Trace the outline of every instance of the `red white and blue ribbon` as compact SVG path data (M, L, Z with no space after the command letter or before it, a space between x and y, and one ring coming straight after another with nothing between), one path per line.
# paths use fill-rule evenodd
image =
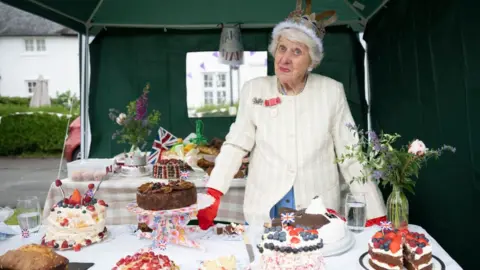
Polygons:
M281 220L282 224L287 225L291 223L294 223L295 221L294 213L292 212L288 213L282 213L281 216Z

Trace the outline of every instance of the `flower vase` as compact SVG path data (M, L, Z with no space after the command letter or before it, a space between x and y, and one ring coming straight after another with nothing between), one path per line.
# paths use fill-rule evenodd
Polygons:
M393 227L400 230L408 228L409 206L408 200L402 188L396 185L393 185L393 189L387 200L387 219L391 222Z

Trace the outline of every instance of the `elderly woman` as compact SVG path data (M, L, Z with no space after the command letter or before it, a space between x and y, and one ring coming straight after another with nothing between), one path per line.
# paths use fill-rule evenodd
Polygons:
M302 15L297 5L297 10L274 28L269 52L274 56L275 76L257 78L247 82L242 89L237 117L229 132L218 156L207 186L207 192L216 199L213 205L198 212L199 227L206 229L213 225L213 221L217 214L221 196L228 191L231 181L241 165L243 159L247 153L251 152L248 178L246 184L244 203L244 214L247 222L268 221L276 215L279 207L288 207L296 209L305 208L316 195L321 196L327 207L338 211L341 203L341 186L338 167L347 183L356 175L360 174L360 164L353 162L335 165L335 156L345 151L345 146L356 143L358 138L354 137L345 124L354 123L346 98L342 84L330 78L310 73L321 62L323 55L322 39L325 25L332 22L322 21L322 16ZM384 218L386 211L384 202L379 189L372 181L365 184L350 184L350 192L365 192L367 207L367 218L378 221Z

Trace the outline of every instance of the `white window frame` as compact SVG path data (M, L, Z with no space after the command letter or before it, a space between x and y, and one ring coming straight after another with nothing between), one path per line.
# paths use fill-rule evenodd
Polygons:
M204 105L222 105L226 104L227 100L228 80L228 72L203 72L203 81L204 101ZM207 93L212 93L207 103Z
M45 38L25 38L24 41L24 48L25 52L29 53L33 53L37 52L38 53L42 53L47 51L47 43Z
M26 80L25 83L27 87L27 90L28 94L32 94L35 92L33 92L38 82L38 80Z
M205 89L204 94L204 105L215 105L215 94L214 96L215 91L206 91Z

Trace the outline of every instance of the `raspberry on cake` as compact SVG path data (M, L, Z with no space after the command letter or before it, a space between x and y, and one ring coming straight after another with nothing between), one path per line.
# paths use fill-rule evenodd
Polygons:
M47 219L47 224L46 233L42 240L42 245L57 249L73 249L77 251L84 247L103 240L107 231L106 224L106 210L108 206L103 200L94 199L93 184L89 184L89 189L83 197L76 188L69 198L65 198L60 201L51 208L51 212Z
M136 252L133 256L129 255L119 260L116 264L111 270L123 270L146 269L171 270L178 270L179 268L175 263L166 256L160 254L156 254L152 251L148 252Z
M370 266L377 270L403 269L404 266L409 270L431 270L433 266L432 261L431 245L429 244L429 240L422 234L420 234L403 230L383 229L375 233L368 245L369 249L368 252L370 257L369 262Z

